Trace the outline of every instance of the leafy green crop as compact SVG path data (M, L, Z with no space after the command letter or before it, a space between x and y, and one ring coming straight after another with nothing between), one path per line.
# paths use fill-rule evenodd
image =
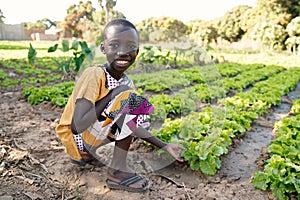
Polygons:
M35 49L30 42L30 47L28 51L28 54L27 58L28 56L28 60L30 67L34 68L33 67L35 66L36 57L37 53Z
M264 114L273 105L277 105L281 97L292 89L297 85L300 78L300 68L293 68L275 75L267 80L255 84L253 88L247 92L242 92L237 94L233 97L228 97L219 101L220 105L216 106L206 107L199 113L192 113L187 116L176 119L170 122L167 118L161 129L153 131L156 136L167 142L174 142L182 144L187 149L181 154L193 170L200 170L205 174L214 175L221 166L220 156L227 153L227 148L231 143L231 139L236 136L244 134L246 130L250 130L252 122L260 115ZM288 152L296 153L295 149L287 148Z
M22 92L22 95L27 98L27 99L29 103L34 105L39 104L44 101L50 101L55 105L60 106L62 107L66 105L68 99L72 92L73 88L75 84L74 82L65 82L63 83L58 84L51 86L45 86L40 88L34 87L25 87Z
M268 150L271 154L271 158L266 161L266 163L264 167L264 171L257 171L254 175L252 180L252 184L258 189L265 190L269 188L276 197L280 200L284 200L289 199L289 196L295 194L299 199L300 191L300 115L296 115L298 116L288 117L283 119L275 124L276 135L276 139L272 141L270 147L269 145Z
M292 114L296 115L300 114L300 99L295 100L293 101L293 105L290 111Z
M73 70L76 72L78 72L83 62L87 57L91 60L93 60L94 56L91 50L88 46L88 44L84 41L73 41L71 47L69 47L69 41L67 40L63 40L61 44L63 46L59 49L63 52L73 51L73 57L69 58L68 57L65 61L61 62L59 60L55 59L54 60L59 66L64 73L67 74L71 72ZM58 48L58 44L56 44L48 48L48 53L55 52ZM73 67L72 69L72 65L76 65Z

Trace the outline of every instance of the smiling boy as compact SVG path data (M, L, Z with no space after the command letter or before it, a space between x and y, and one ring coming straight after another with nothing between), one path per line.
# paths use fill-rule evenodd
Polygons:
M169 144L162 141L151 134L147 129L150 126L145 117L152 113L154 108L150 102L144 97L138 94L133 88L132 82L125 73L128 68L134 63L139 51L139 35L134 25L130 22L124 19L115 19L108 23L104 29L103 38L104 40L100 47L102 52L106 55L107 63L101 66L95 66L87 68L80 77L77 82L62 115L56 131L71 158L73 162L81 165L90 164L102 167L101 158L96 154L100 147L109 142L115 142L115 146L113 152L113 157L107 172L107 185L112 189L122 189L134 192L140 192L149 189L149 182L143 177L137 174L127 167L126 161L129 148L134 136L140 138L166 151L178 161L183 161L180 155L182 147L176 144Z

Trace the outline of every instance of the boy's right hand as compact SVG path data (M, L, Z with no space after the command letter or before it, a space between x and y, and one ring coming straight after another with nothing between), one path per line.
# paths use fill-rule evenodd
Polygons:
M173 157L178 161L181 162L185 161L184 160L181 156L181 152L186 149L182 146L181 145L168 143L165 147L162 148L166 151Z

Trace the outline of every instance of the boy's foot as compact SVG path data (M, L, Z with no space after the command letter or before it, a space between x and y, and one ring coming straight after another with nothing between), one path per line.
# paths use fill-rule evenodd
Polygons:
M105 166L105 164L93 157L87 159L83 159L83 157L81 160L77 160L71 159L71 162L74 164L76 164L80 166L86 166L84 165L89 164L97 167L101 167Z
M107 186L111 189L125 190L131 192L143 192L150 189L151 186L150 185L149 181L147 180L143 177L134 173L128 173L120 171L117 171L112 175L108 173L107 174L107 178L106 182Z
M76 164L80 166L86 166L84 165L89 164L97 167L101 167L105 166L105 164L92 156L91 154L84 152L80 151L81 157L83 157L79 160L75 160L71 158L71 162L74 164Z

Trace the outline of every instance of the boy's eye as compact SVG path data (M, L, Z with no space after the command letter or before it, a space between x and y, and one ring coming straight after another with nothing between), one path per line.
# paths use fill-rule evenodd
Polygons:
M110 43L109 46L113 48L117 48L119 45L116 43Z
M137 49L136 45L131 45L128 47L132 50L133 50Z

